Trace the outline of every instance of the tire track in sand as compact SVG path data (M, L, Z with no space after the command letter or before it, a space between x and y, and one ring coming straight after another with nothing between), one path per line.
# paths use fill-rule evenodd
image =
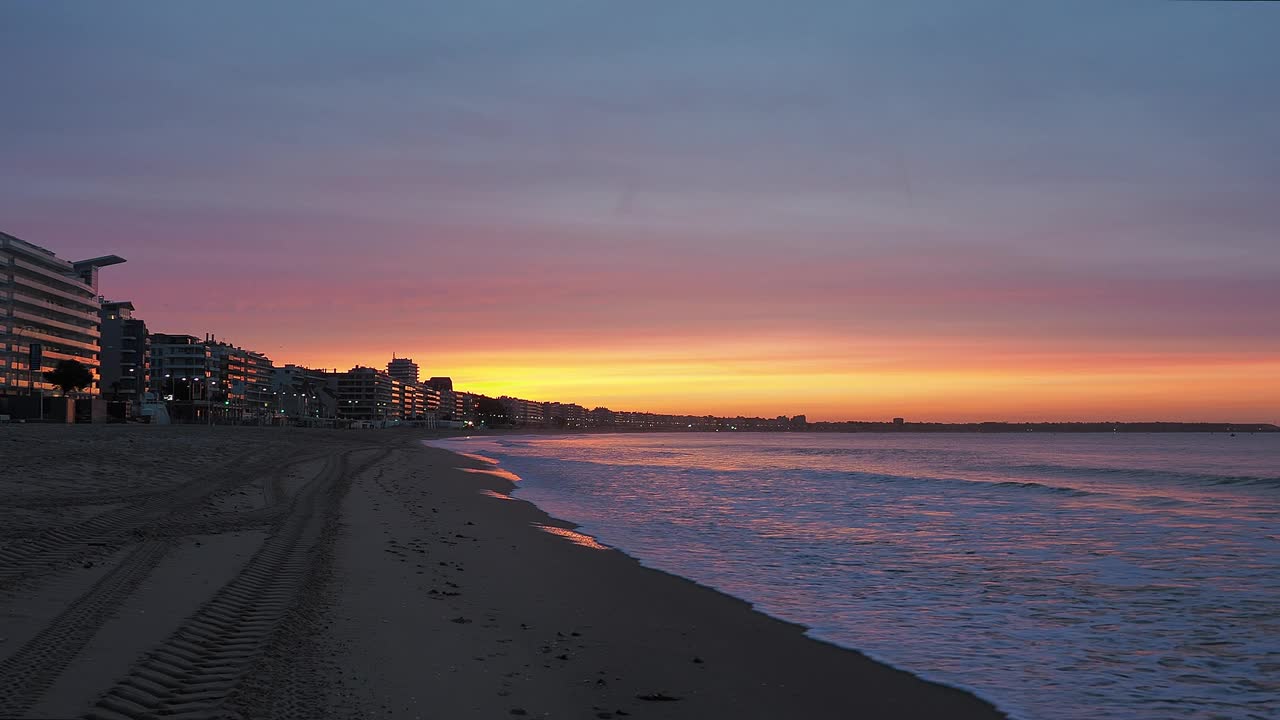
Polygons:
M328 557L323 551L323 538L334 532L342 500L353 478L388 456L385 449L348 472L349 457L357 450L333 455L318 479L296 494L287 517L240 572L164 642L142 658L124 678L102 696L87 717L96 720L135 720L158 717L185 718L241 717L230 701L251 670L264 659L278 630L298 607L307 603L303 591L314 577L323 571Z
M161 519L180 517L193 511L215 494L246 484L260 475L271 477L294 464L315 459L316 455L293 457L264 465L256 462L267 450L248 458L225 464L177 487L148 497L143 502L99 515L86 521L48 529L36 537L17 541L0 548L0 591L10 590L24 582L62 569L85 554L94 552L108 539L126 535L132 531L134 540L144 540L144 528L164 525Z
M143 543L49 623L45 628L11 655L0 662L0 717L20 717L35 703L114 612L120 603L129 597L169 550L169 543L161 541Z

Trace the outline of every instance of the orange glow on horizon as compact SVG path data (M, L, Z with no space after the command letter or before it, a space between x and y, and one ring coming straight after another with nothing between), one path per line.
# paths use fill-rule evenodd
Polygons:
M1275 422L1274 409L1280 405L1280 361L1268 356L1223 356L1195 354L1069 352L1058 349L1031 352L979 343L966 346L943 342L867 342L851 347L808 340L776 339L748 342L688 344L684 341L616 348L536 349L521 352L483 351L395 350L424 364L424 375L451 375L456 389L493 396L509 395L537 401L554 401L621 410L670 414L771 417L804 413L810 421L885 420L899 415L914 421L964 422L987 421L1138 421ZM385 366L367 357L299 357L290 361L344 370L355 364Z

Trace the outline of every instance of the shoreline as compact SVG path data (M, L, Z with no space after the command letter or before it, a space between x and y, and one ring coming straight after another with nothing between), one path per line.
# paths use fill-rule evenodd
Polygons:
M786 618L764 609L748 598L737 596L726 590L653 565L617 546L602 544L599 538L589 532L580 533L589 542L608 550L620 553L643 568L684 580L696 586L724 596L732 600L744 603L754 612L782 623L793 626L808 639L846 651L854 653L893 670L907 673L925 682L957 690L973 696L989 704L1005 717L1012 719L1017 717L996 705L996 701L983 695L981 690L950 682L945 679L934 678L863 649L827 638L815 632L814 628L802 622ZM570 519L557 517L534 502L515 494L520 489L518 476L503 469L500 461L477 454L472 454L428 444L428 448L447 451L466 460L479 462L495 469L493 476L503 478L507 473L516 480L507 480L511 487L505 495L510 499L527 503L570 531L582 530L584 526ZM423 444L444 440L457 440L463 437L425 438ZM531 438L545 437L547 434L526 434ZM525 432L514 437L524 437ZM572 543L577 541L568 537Z
M710 718L847 717L1000 719L1001 711L971 693L924 679L806 634L803 626L760 613L748 603L690 580L648 567L618 550L571 543L573 526L510 494L515 485L489 464L424 444L421 430L360 432L290 429L75 425L0 429L0 448L10 472L0 475L0 716L19 718L71 717L148 718L183 712L256 718Z
M765 682L749 679L771 664L773 671L787 674L783 686L807 685L796 697L805 698L803 708L792 705L762 710L767 699L758 698L731 711L733 717L824 716L834 713L856 711L866 717L1007 717L1002 711L972 691L922 677L853 649L809 634L808 626L770 615L748 601L687 578L647 565L617 548L602 545L595 551L549 534L554 542L547 550L560 562L568 564L597 552L599 561L613 565L626 583L638 586L661 583L674 604L664 612L669 622L682 620L678 602L699 606L699 614L711 612L729 631L748 633L755 639L750 644L734 643L739 664L731 674L733 681L750 686ZM575 532L581 527L572 521L552 516L532 502L511 494L518 487L500 466L457 451L426 445L426 450L457 458L453 461L479 483L478 497L487 492L506 497L508 502L486 498L491 503L521 507L515 514L528 527L540 524ZM715 710L708 708L661 717L715 717ZM849 682L862 686L858 699L849 698ZM700 658L699 650L690 643L683 654ZM717 635L721 629L704 626L704 630ZM676 648L667 646L660 652L676 654ZM685 656L676 662L692 662Z

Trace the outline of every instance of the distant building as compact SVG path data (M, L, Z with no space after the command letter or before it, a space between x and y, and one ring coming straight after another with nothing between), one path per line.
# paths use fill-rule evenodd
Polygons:
M395 404L395 387L398 382L385 372L367 367L357 366L337 378L338 417L356 421L381 423L391 419L399 418L401 410Z
M250 419L260 421L286 414L279 405L279 395L273 388L273 364L265 354L246 349L224 341L218 341L213 335L206 336L203 344L209 349L211 374L209 392L216 418L240 422Z
M441 406L441 394L439 390L425 383L420 386L423 394L424 410L424 415L434 418L438 418Z
M461 394L454 391L451 378L446 376L431 377L424 385L433 389L438 393L439 405L435 416L442 420L461 420L464 412Z
M397 358L393 356L393 359L388 363L387 372L390 376L408 385L417 385L419 382L419 366L410 358Z
M171 417L177 421L188 421L207 420L210 403L210 386L214 371L214 362L210 350L199 337L182 334L153 333L150 337L151 345L151 389L159 398L169 403Z
M335 418L337 413L336 377L323 370L316 370L290 364L280 367L272 367L271 389L277 408L286 411L282 414L291 420L303 420L310 423Z
M556 427L571 428L581 428L587 425L587 410L580 405L552 402L544 405L544 416L547 423Z
M545 409L545 404L541 402L525 400L508 396L503 396L498 399L504 406L506 415L511 423L521 426L541 426L546 422Z
M98 293L97 268L124 262L122 258L112 255L79 262L71 262L58 258L53 252L0 232L0 395L15 395L26 392L50 392L56 388L43 380L43 371L53 369L60 360L76 360L94 372L95 382L82 391L98 395L98 380L101 302ZM35 367L29 362L34 354L37 362Z
M416 383L401 383L401 417L406 420L424 420L426 415L426 397L422 386Z
M101 333L100 348L99 388L106 399L136 403L141 401L144 393L150 388L150 342L146 323L133 316L134 307L130 301L102 303L100 318Z
M903 425L905 422L904 418L900 417L896 417L891 421L895 425Z

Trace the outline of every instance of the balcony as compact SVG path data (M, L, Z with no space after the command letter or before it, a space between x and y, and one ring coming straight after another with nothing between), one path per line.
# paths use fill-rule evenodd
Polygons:
M92 325L78 325L40 316L16 307L13 311L13 317L32 323L58 329L83 336L87 342L97 342L97 336Z
M68 318L72 324L83 323L87 326L96 327L99 321L99 313L78 307L59 304L52 300L35 296L24 291L25 289L14 288L13 296L15 315L19 310L15 304L20 303L31 307L36 317L55 319L66 323Z
M100 316L101 305L96 296L86 288L79 292L68 291L39 282L36 278L25 277L21 275L16 275L13 281L15 290L22 290L51 296L71 303L75 306L85 306L92 309L96 317Z
M30 342L40 342L45 344L47 350L52 346L56 346L67 352L78 350L93 354L100 350L97 344L82 342L62 337L43 331L39 328L29 328L19 331L19 336Z
M92 289L80 282L78 278L60 273L26 261L15 258L14 265L25 272L35 274L66 286L73 290L93 294ZM66 270L71 271L70 266Z

